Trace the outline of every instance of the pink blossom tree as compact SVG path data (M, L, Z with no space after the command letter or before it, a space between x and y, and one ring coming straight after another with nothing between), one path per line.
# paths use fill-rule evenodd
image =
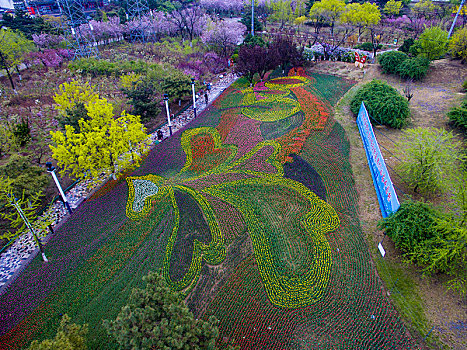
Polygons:
M59 44L65 40L63 36L59 35L55 35L44 33L42 33L38 35L36 34L32 34L32 37L33 41L39 49L47 49L54 48L58 47Z
M168 17L171 22L176 26L178 31L182 37L187 37L192 43L194 36L199 36L202 32L207 22L207 18L205 12L201 7L197 6L191 6L193 7L179 9L171 12Z
M202 34L201 38L204 43L212 47L215 51L219 53L224 57L230 56L235 47L242 41L244 33L247 29L244 25L238 22L232 22L220 21L213 24L213 26Z
M222 13L226 14L228 13L232 14L235 13L239 13L243 10L244 6L244 0L200 0L200 6L205 9L209 12Z

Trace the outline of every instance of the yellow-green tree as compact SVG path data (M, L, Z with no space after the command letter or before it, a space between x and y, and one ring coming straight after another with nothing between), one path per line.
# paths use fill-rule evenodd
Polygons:
M60 114L65 115L67 111L73 109L77 103L84 103L86 104L90 102L96 101L99 97L92 87L90 86L88 82L84 83L84 84L74 80L68 83L66 82L60 85L58 89L53 98L56 104L55 108L59 111Z
M306 16L307 12L307 4L305 0L295 0L292 5L294 6L293 9L295 18Z
M267 8L273 13L268 17L271 21L280 23L280 30L287 24L293 21L295 16L294 17L294 12L292 8L292 0L271 0L266 3Z
M310 10L310 16L312 17L318 15L324 17L330 23L331 29L331 35L333 35L334 30L334 26L344 11L346 6L345 1L337 0L322 0L319 2L315 2Z
M56 335L54 339L47 339L39 343L37 340L32 342L28 350L52 350L56 349L67 350L87 350L86 341L86 336L88 332L88 324L80 325L70 323L71 319L66 313L62 318Z
M467 59L467 27L457 30L452 36L448 44L448 50L451 55L456 58L460 58L464 63Z
M358 41L360 41L360 37L362 32L365 28L369 26L378 24L381 20L381 14L379 9L376 4L366 3L362 4L358 3L352 3L347 5L342 13L340 19L344 23L348 23L353 25L357 27L359 32Z
M33 42L27 39L20 33L4 27L0 29L0 69L5 69L6 72L13 90L15 90L15 86L13 80L11 76L11 69L21 64L24 59L24 55L28 52L32 51L35 47Z
M385 5L383 10L385 14L386 14L391 17L399 15L402 4L402 1L389 0Z
M436 12L439 8L439 6L434 4L431 0L421 0L415 4L412 10L414 14L418 17L424 17L427 19L433 18L436 14Z
M148 137L143 126L140 121L140 117L128 114L124 111L120 117L114 117L112 105L105 99L98 99L87 104L86 108L89 120L79 119L79 132L69 125L65 125L65 132L59 131L51 132L52 139L55 144L50 146L53 153L53 157L64 171L68 171L76 178L80 177L85 173L89 172L91 176L96 176L102 171L109 171L115 180L117 173L130 169L139 165L143 155L147 152L149 144Z
M91 102L96 101L99 97L92 87L87 82L83 84L77 81L72 81L68 83L66 82L60 85L53 98L56 104L55 108L59 113L57 118L61 126L64 127L68 125L72 126L76 131L80 132L78 120L81 119L88 120L87 112L85 107Z
M302 16L295 18L294 23L295 24L298 26L298 32L300 32L300 27L305 21L306 23L307 17L305 16Z
M40 236L45 236L47 232L47 227L52 223L52 219L49 215L44 215L38 219L37 212L41 204L42 193L38 192L26 198L24 191L21 196L14 192L14 185L13 180L8 177L0 176L0 203L9 209L1 214L2 218L10 222L10 230L3 231L0 235L0 239L6 239L11 240L29 232L31 233L41 252L44 261L47 261L40 238Z

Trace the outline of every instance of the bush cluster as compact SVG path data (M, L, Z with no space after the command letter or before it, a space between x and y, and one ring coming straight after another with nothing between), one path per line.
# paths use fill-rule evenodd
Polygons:
M409 39L405 39L403 43L399 48L398 50L407 54L409 54L411 46L414 45L415 41L413 38L407 38Z
M378 61L384 73L389 74L398 74L402 78L416 80L420 80L424 78L427 74L430 62L429 59L422 57L409 58L407 54L401 51L390 51L378 56Z
M456 126L462 129L463 129L464 133L467 133L467 100L465 100L460 104L462 105L452 108L447 114L447 115L452 123Z
M409 109L407 100L395 89L383 81L378 80L374 80L369 83L365 84L356 94L352 100L350 106L352 111L356 116L360 108L361 102L363 101L372 119L381 124L396 128L401 128L406 124L409 116Z
M92 58L83 58L81 59L70 63L68 67L72 72L79 73L83 75L100 76L117 76L117 77L130 72L141 73L145 72L151 67L148 63L142 60L130 61L111 62L107 60Z
M408 200L401 203L399 210L388 217L381 220L378 224L394 242L408 260L423 267L425 272L429 274L440 272L445 273L453 277L448 283L449 287L457 290L462 294L466 293L467 270L465 268L465 262L467 258L467 228L438 211L432 205L425 203Z
M354 46L355 49L358 49L370 52L372 52L374 49L373 43L369 42L365 42L358 45ZM379 45L378 43L377 48L379 51L382 47L382 45L380 44Z
M401 203L399 210L388 217L379 222L379 227L385 230L386 234L392 239L398 249L401 249L404 254L412 254L420 244L432 238L437 236L436 225L436 221L441 218L441 214L436 211L432 206L426 203L409 200Z
M430 62L427 58L419 57L407 59L400 63L397 67L397 72L400 76L402 78L416 80L420 80L424 78L427 74Z
M378 56L378 61L384 73L389 74L396 74L398 66L404 61L408 59L408 57L406 53L399 51L390 51Z

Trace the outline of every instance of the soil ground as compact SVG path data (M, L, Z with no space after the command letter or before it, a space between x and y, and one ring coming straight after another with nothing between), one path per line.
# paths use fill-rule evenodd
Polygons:
M368 243L374 258L378 253L376 247L382 240L386 253L385 259L398 266L402 266L405 274L416 284L415 288L421 298L424 312L432 333L413 335L419 338L422 348L446 348L459 350L467 348L467 298L447 290L443 283L447 276L424 277L419 268L404 263L400 253L382 231L377 228L377 222L381 217L365 155L355 120L349 108L350 99L344 97L336 110L336 118L345 128L351 143L351 154L354 176L359 194L360 216L362 226L366 234ZM411 83L414 95L410 102L411 120L409 127L430 127L445 128L452 131L462 140L462 135L450 126L446 113L454 106L459 104L464 97L461 86L467 75L467 67L458 62L444 59L432 63L429 73L423 81ZM349 63L324 61L318 63L311 69L316 72L337 75L356 80L361 84L376 79L384 80L402 93L407 83L398 77L383 74L378 64L367 65L363 71ZM377 127L376 135L384 157L390 167L394 167L396 160L391 156L390 152L401 135L401 131L383 127ZM404 193L412 195L413 199L418 199L393 171L389 170L394 184ZM422 338L432 336L437 340L427 345ZM440 198L431 199L436 205ZM389 295L391 287L386 286ZM353 89L347 94L352 94Z

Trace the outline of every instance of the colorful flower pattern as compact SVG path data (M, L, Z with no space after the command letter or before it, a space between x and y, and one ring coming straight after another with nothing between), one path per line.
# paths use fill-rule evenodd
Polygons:
M82 204L69 220L54 234L46 247L49 264L34 260L0 298L0 348L15 349L27 348L32 339L54 338L61 314L68 313L75 323L89 323L87 344L90 349L114 350L119 346L110 342L101 320L115 318L128 299L132 288L145 286L141 278L150 270L162 269L173 286L187 291L187 303L198 319L214 315L220 320L218 345L222 348L229 341L243 350L320 349L413 349L417 346L386 296L376 275L358 219L358 199L349 161L349 142L342 127L325 114L353 82L319 74L307 75L303 69L293 69L288 75L306 77L307 84L288 88L290 92L265 86L266 82L293 83L277 78L281 72L272 72L264 83L253 87L256 104L263 98L282 96L297 101L301 111L289 118L266 122L243 115L246 80L240 79L190 124L183 134L177 133L154 148L141 167L131 174L139 188L129 202L128 182L112 181ZM337 213L340 223L334 231L323 234L317 227L330 231L332 221L325 216L317 223L309 220L322 214ZM315 281L304 297L298 294L301 279ZM316 100L300 97L299 88L312 94ZM328 204L323 206L309 191L316 191ZM322 189L310 185L317 175L322 181ZM269 133L276 127L286 131L280 134ZM254 105L255 113L266 109ZM300 161L309 165L301 168Z
M335 229L339 223L337 215L333 209L302 184L284 177L282 165L275 160L281 146L273 141L262 141L242 157L234 161L238 149L233 145L221 144L221 136L216 129L206 127L188 130L182 135L181 144L187 156L186 164L174 178L167 179L154 175L127 178L130 193L127 205L127 216L136 219L147 215L154 202L169 201L173 208L175 224L166 249L166 258L164 264L164 275L175 290L190 290L199 279L203 259L207 264L214 265L221 263L225 257L224 239L214 211L206 197L206 193L231 205L239 211L247 225L261 277L270 300L274 305L291 308L303 307L318 301L328 282L331 260L330 247L324 235ZM208 245L195 240L191 265L187 274L178 282L173 281L168 272L172 251L179 229L179 208L175 199L174 190L186 192L196 201L203 212L210 229L212 239ZM283 263L286 248L272 242L293 242L292 235L308 235L313 246L312 253L302 260L302 265L297 268L286 267ZM265 224L266 214L264 208L272 206L266 202L274 199L268 197L272 193L300 202L300 208L292 214L283 212L277 207L273 207L289 222L271 227ZM211 167L200 174L192 165L199 161L197 157L211 159L220 154L229 154L223 162L211 161ZM258 192L259 205L240 193L246 191ZM252 164L268 163L269 167L263 166L259 171ZM210 145L199 152L199 140L203 140L203 145ZM192 183L196 183L196 188L192 188Z

